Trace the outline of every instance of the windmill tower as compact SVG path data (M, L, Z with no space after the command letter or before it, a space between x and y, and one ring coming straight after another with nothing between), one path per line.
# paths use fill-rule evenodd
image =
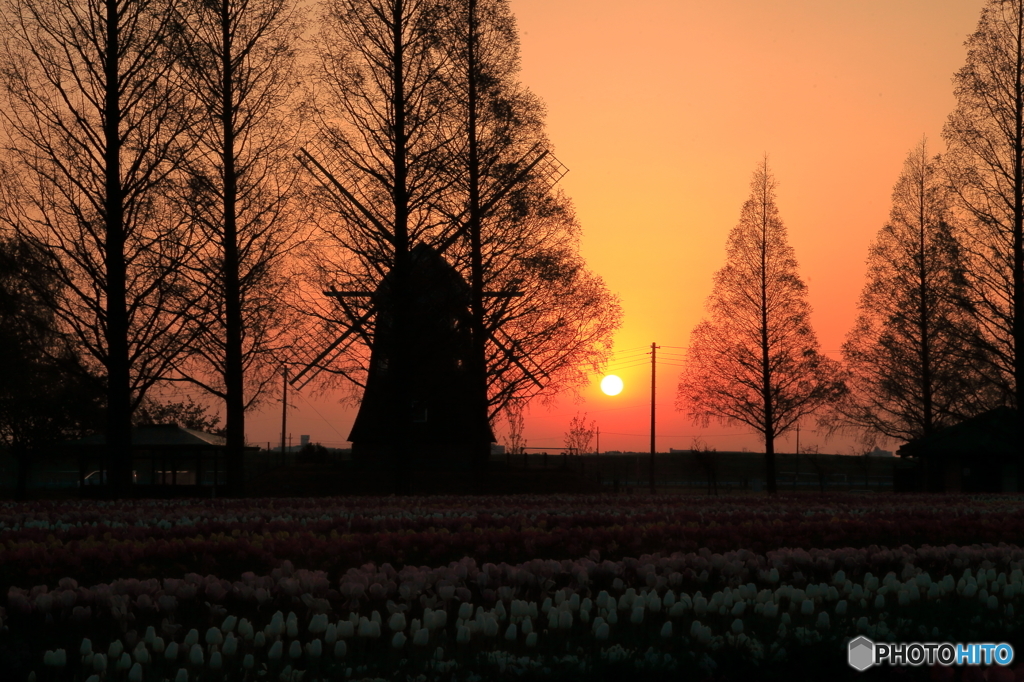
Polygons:
M394 270L384 275L374 291L331 290L323 293L334 299L343 314L336 337L322 327L303 336L307 346L294 349L290 364L297 367L289 382L300 389L323 371L340 373L364 387L360 409L350 435L354 457L368 465L469 467L494 440L487 413L486 381L479 381L479 365L474 355L470 285L445 257L445 252L467 236L469 211L447 216L450 228L432 244L420 242L409 248L400 277ZM532 179L553 186L567 171L551 154L535 146L513 165L508 175L482 198L477 215L486 216L501 199L518 186ZM299 159L333 199L357 214L369 217L373 214L349 179L330 171L321 160L330 158L330 149L300 149ZM517 352L516 343L499 329L485 330L487 341L539 385L543 381L528 370L529 358ZM357 342L371 349L364 383L336 363ZM522 296L519 291L481 292L484 299Z

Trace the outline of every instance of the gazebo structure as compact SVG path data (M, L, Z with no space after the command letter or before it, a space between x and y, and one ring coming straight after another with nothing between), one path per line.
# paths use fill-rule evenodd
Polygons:
M143 496L211 495L227 484L226 457L226 438L219 436L181 427L176 424L136 426L132 430L132 468L136 494ZM67 444L66 448L78 458L79 485L85 491L105 489L109 462L105 434L95 434Z

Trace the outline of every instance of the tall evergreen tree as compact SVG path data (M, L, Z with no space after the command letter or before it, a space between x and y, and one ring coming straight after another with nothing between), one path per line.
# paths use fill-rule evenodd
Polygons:
M175 0L9 0L4 7L2 87L7 100L0 110L9 141L5 204L7 219L40 244L64 292L55 300L57 321L102 368L106 379L107 442L111 457L112 494L126 495L131 484L131 416L148 389L174 370L188 339L181 331L182 318L169 309L169 300L180 283L180 265L186 260L189 238L164 200L167 181L180 162L180 135L191 123L182 93L174 87L174 61L167 52Z
M889 221L881 228L869 252L867 279L859 304L859 315L843 347L849 393L825 420L832 428L849 426L902 441L918 438L980 412L985 404L979 373L979 361L964 342L974 337L974 326L963 304L966 285L965 261L950 222L952 198L936 159L930 158L924 140L908 154L901 176L894 187Z
M442 208L452 227L463 234L447 251L471 286L475 371L482 399L481 419L490 420L510 402L573 387L587 378L580 368L598 365L606 359L611 332L618 326L621 315L617 300L608 293L600 279L588 271L578 255L578 230L570 200L552 187L563 170L554 158L544 130L544 106L519 80L519 42L514 16L507 0L450 0L442 39L449 55L444 78L457 96L446 110L449 129L463 131L453 141L451 162L445 167L451 180ZM493 291L512 295L495 297Z
M278 361L274 352L284 328L284 301L287 281L282 272L284 256L299 227L295 200L298 165L294 159L297 137L296 88L296 48L300 27L293 4L287 0L193 0L182 5L181 29L176 37L184 89L196 104L200 118L187 133L189 144L178 205L201 237L195 254L196 266L188 270L194 290L203 292L198 305L193 304L188 311L197 333L182 373L190 381L225 402L228 489L238 495L244 483L245 412L255 404L277 374Z
M979 341L988 365L987 377L1011 405L1020 406L1024 382L1024 192L1024 0L990 0L982 10L977 29L965 42L968 52L966 63L954 76L957 105L942 133L948 148L943 160L963 219L957 222L962 230L961 241L967 260L969 294L980 333Z
M386 381L391 423L386 430L396 492L407 493L410 483L405 465L407 424L413 419L409 378L413 354L412 295L413 248L437 229L440 218L432 209L444 187L442 173L451 137L442 124L442 112L452 102L441 75L445 57L438 47L438 21L444 16L437 0L335 0L325 5L321 33L317 41L320 83L323 93L317 108L318 140L312 145L316 154L305 158L314 169L330 175L332 192L325 197L325 206L334 219L323 226L334 239L332 252L321 257L321 265L331 272L321 290L340 281L345 288L375 292L386 276L388 280L388 309L384 312L391 330L389 348L374 348L389 359L382 381ZM382 318L369 296L341 302L352 312L345 324L354 325L369 347L374 345L372 327L365 322L375 314L378 324ZM328 168L316 169L316 164L327 164Z
M771 493L777 492L774 442L800 419L843 393L837 366L818 352L818 342L810 326L806 287L797 273L797 264L775 203L775 180L765 160L753 175L750 198L743 205L739 223L728 235L726 265L715 274L713 290L706 304L709 314L692 332L686 366L680 378L676 409L686 409L695 422L707 425L712 419L751 426L765 439L767 489Z

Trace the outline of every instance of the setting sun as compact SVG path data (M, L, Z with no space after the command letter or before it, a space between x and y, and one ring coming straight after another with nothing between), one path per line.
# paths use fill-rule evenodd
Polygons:
M618 395L623 389L624 384L621 378L615 375L608 375L601 380L601 389L606 395L613 396Z

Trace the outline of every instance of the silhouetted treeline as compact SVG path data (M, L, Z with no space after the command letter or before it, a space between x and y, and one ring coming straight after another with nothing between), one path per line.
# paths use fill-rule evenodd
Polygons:
M309 337L303 314L326 335L352 329L355 346L342 348L328 369L363 384L377 319L362 301L324 300L322 291L337 287L374 291L390 274L402 346L395 357L400 374L416 330L403 328L404 279L412 247L423 243L441 254L469 283L479 421L483 427L507 404L580 386L588 379L583 365L603 362L621 315L617 301L579 257L579 228L568 200L552 188L562 173L543 134L542 105L518 81L518 47L514 20L505 0L333 0L320 8L321 30L303 58L304 11L292 0L100 0L7 0L3 23L2 119L6 135L0 175L3 230L38 249L37 268L21 274L72 353L100 384L114 495L124 495L131 483L131 423L154 386L176 384L197 388L225 406L230 489L241 490L246 412L261 401L288 356L327 337Z
M915 439L1001 405L1020 406L1024 375L1024 94L1024 0L991 0L984 8L976 31L967 39L968 61L954 77L957 106L943 130L947 153L931 158L924 140L911 151L894 189L890 219L879 232L869 252L867 277L856 321L844 344L842 368L821 356L809 326L800 280L773 213L762 208L759 221L748 216L752 200L767 208L766 184L755 176L754 193L730 239L727 265L718 273L708 306L710 317L693 331L688 368L681 377L679 406L701 423L713 418L752 426L765 437L768 489L774 491L773 440L813 410L818 413L819 427L829 434L855 431L869 444L879 438L902 441ZM1018 415L1018 445L1024 446L1024 423Z

